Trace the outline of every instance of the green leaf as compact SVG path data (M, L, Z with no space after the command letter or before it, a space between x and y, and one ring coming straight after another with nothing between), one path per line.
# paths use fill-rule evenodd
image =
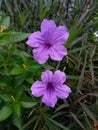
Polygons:
M18 50L16 50L12 53L15 55L23 57L22 56L29 58L30 56L31 55L26 52L21 50L22 51Z
M68 52L68 54L75 53L82 50L90 47L89 45L87 46L81 47L73 49Z
M13 103L13 108L18 117L20 117L20 115L21 103L15 103L14 105Z
M64 104L62 104L58 106L54 112L55 113L61 110L62 109L69 107L69 104L67 102Z
M14 67L11 71L10 74L13 75L18 75L24 73L25 70L21 67L19 65L18 67Z
M25 78L24 72L22 75L18 75L15 77L16 83L18 86L22 84L24 82ZM12 75L13 75L13 74L12 73ZM16 74L15 73L15 75L16 75Z
M69 36L68 40L65 45L66 48L68 48L71 44L74 39L79 35L81 31L81 27L78 27L76 25L72 26L72 27L69 31Z
M42 0L38 0L39 7L40 19L41 21L43 17L44 12L43 14L44 11L43 8L43 1Z
M71 112L71 115L76 122L80 125L83 130L86 130L82 123L81 121L80 123L80 121L75 114Z
M5 26L7 30L8 26L9 28L10 22L10 17L8 16L4 18L3 18L2 22L0 24L1 25Z
M46 116L44 117L56 126L58 126L58 127L63 129L64 130L68 130L70 129L62 125L56 121Z
M28 83L33 84L34 82L35 81L31 78L26 78L28 79L25 79Z
M24 125L19 129L21 130L25 130L26 128L27 127L32 123L38 119L38 116L36 115L31 119Z
M52 69L55 68L47 63L43 65L42 66L46 69Z
M33 130L36 130L38 126L41 119L41 117L39 116L36 121L34 125Z
M5 106L1 109L3 110L0 110L0 121L6 120L12 113L12 111L11 107L7 106Z
M0 94L0 98L1 98L6 102L11 102L11 96L7 94L1 93Z
M94 115L85 104L81 103L80 103L82 107L89 117L95 122L97 122L97 121Z
M29 35L29 33L16 32L12 31L9 31L5 33L2 33L3 36L0 38L0 42L5 43L14 43L22 41L26 39Z
M33 107L38 103L36 102L21 102L22 106L25 108L29 108Z
M15 126L20 129L22 126L22 121L20 117L19 118L15 112L12 117L12 121Z
M79 80L80 77L79 76L71 75L67 75L67 79L78 80Z

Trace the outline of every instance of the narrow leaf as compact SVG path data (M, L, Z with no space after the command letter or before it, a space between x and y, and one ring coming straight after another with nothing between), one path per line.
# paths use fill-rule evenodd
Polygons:
M22 106L25 108L30 108L36 105L38 103L36 102L21 102Z
M95 122L97 122L97 121L94 115L85 104L80 103L82 107L90 118Z
M70 129L62 125L56 121L46 116L47 119L55 125L63 129L64 130L68 130Z
M83 130L86 130L82 123L80 121L76 116L75 114L71 112L71 115L77 123L81 126Z

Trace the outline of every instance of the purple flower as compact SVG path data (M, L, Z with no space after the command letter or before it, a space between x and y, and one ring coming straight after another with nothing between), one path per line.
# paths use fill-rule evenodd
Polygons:
M65 82L66 78L66 77L65 73L58 70L53 73L51 71L47 70L46 71L42 73L41 80L43 81L36 81L31 87L31 91L33 96L37 97L42 96L42 102L48 106L53 107L54 107L57 101L57 97L58 98L64 99L68 97L71 92L71 90L67 85L63 84Z
M31 34L28 39L26 43L28 45L31 47L36 48L33 51L34 59L38 61L40 64L44 64L48 59L49 57L49 55L52 60L61 61L64 56L67 55L67 50L63 45L67 40L69 36L69 34L66 27L64 26L58 26L58 28L53 20L50 20L44 19L41 24L41 31L38 31Z

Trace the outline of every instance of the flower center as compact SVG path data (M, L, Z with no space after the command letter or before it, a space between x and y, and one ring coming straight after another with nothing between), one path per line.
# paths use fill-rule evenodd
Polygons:
M50 82L48 82L47 86L47 90L51 91L54 90L53 84Z
M48 48L49 46L49 49L52 45L52 43L47 43L48 44L46 44Z

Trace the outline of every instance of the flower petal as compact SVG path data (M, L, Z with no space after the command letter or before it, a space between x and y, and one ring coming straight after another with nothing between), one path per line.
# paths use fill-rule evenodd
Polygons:
M51 82L52 82L53 76L53 75L52 71L48 70L47 70L41 73L43 74L41 76L42 82L46 83Z
M45 41L45 40L41 33L42 32L37 31L37 32L32 33L29 37L26 43L28 45L31 47L38 47L46 42Z
M56 29L56 25L54 21L52 20L44 19L41 24L41 30L42 34L45 39L45 43L48 44L46 43L51 44L52 44L52 40L53 34Z
M58 27L57 28L55 32L54 32L52 40L54 44L63 44L68 40L69 34L66 27L64 26L60 26Z
M48 54L49 50L48 52L49 48L44 45L42 46L41 46L33 50L34 59L40 63L38 64L43 64L47 61L49 57L49 52Z
M66 77L65 73L58 70L56 71L55 72L53 76L53 83L54 85L63 84L65 82L66 78Z
M43 83L39 81L36 81L31 87L31 91L33 96L37 97L41 96L45 93L46 89L46 84Z
M44 19L41 24L41 31L42 33L49 32L51 34L53 34L56 29L56 25L54 21L52 20Z
M52 107L52 109L55 105L57 101L57 99L55 91L46 91L43 97L42 98L42 102L48 106Z
M59 98L63 99L68 97L71 92L71 89L66 85L60 85L62 86L58 85L55 87L55 90L56 94Z
M65 46L60 45L56 45L52 46L49 50L50 50L49 53L52 60L61 61L66 54L67 56L67 49L63 47Z

